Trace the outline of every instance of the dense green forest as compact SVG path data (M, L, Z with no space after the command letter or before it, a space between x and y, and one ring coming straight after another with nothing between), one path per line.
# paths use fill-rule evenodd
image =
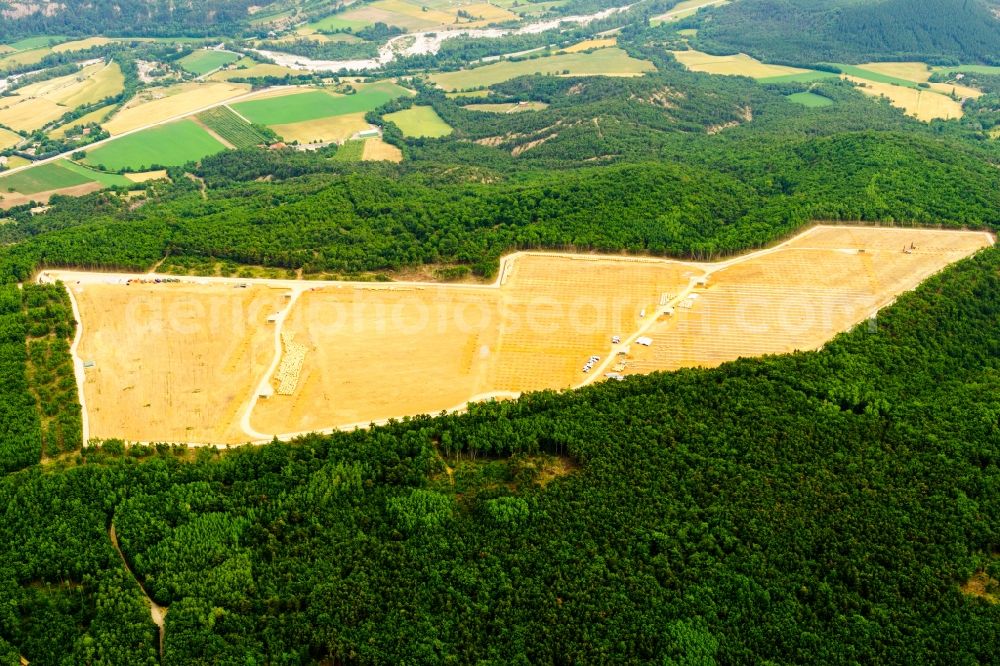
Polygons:
M745 52L770 62L806 63L830 62L861 63L870 61L917 60L938 64L979 63L996 64L1000 55L1000 22L993 6L983 0L878 0L867 2L851 0L741 0L706 12L693 21L700 29L696 40L700 46L713 51Z
M138 198L113 189L76 198L54 196L42 215L30 204L4 211L0 226L0 665L151 664L449 664L620 663L707 664L1000 663L1000 406L1000 249L989 249L946 270L868 322L814 352L736 361L712 370L685 370L471 406L465 415L422 416L366 430L228 450L84 442L69 346L77 327L66 291L30 280L46 266L197 272L301 269L304 274L381 280L422 263L489 277L502 254L517 248L592 250L711 259L772 243L817 220L1000 230L1000 145L988 134L1000 121L998 76L969 72L967 81L985 90L961 121L922 123L840 81L770 83L687 72L668 53L684 44L674 26L649 27L642 19L677 4L660 0L588 28L621 27L619 45L657 70L636 78L528 76L490 86L484 98L450 98L413 74L413 67L453 68L470 59L584 37L587 30L447 42L438 55L393 64L418 94L391 101L367 116L405 156L400 164L354 162L359 152L330 145L314 152L255 148L270 130L233 138L242 148L169 170L170 182L150 182ZM997 54L994 21L977 1L920 3L741 0L697 18L699 46L791 62L848 61L923 56L936 61L988 61ZM213 2L224 13L191 28L205 2L155 2L118 7L99 2L0 25L0 38L40 31L76 35L115 23L132 34L210 34L243 21L250 2ZM88 54L121 63L129 96L138 84L137 57L170 63L190 51L165 45L98 46ZM444 138L407 138L385 115L413 105L429 105L454 131ZM472 104L541 102L537 110L500 114L476 110ZM619 3L609 0L573 0L552 11L585 14ZM373 44L321 46L292 46L314 55L369 51ZM794 105L787 96L808 90L833 102L822 109ZM225 134L227 118L217 109L200 119ZM150 601L167 611L162 635L151 617ZM51 54L43 64L63 67L68 56ZM790 11L777 31L770 11Z
M36 663L156 663L157 638L139 587L110 544L112 525L131 570L156 602L166 608L164 664L467 663L995 663L1000 633L1000 606L960 593L959 586L979 571L998 577L1000 536L1000 346L1000 252L991 249L950 269L881 314L876 327L862 326L818 352L736 362L714 370L658 374L563 394L539 393L515 402L478 405L467 415L416 419L381 428L224 453L104 444L60 465L24 470L0 480L0 631L1 646Z
M255 5L266 5L270 3L251 0L186 0L179 2L164 0L133 0L129 2L114 0L67 0L57 5L30 0L19 4L37 10L4 18L0 23L0 42L11 41L30 35L89 35L102 34L136 36L204 36L233 34L234 28L245 25L248 17L248 8ZM0 1L0 10L11 3Z

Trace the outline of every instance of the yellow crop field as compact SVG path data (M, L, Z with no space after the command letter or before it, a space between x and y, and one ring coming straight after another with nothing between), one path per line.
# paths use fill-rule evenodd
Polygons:
M729 56L716 56L692 50L685 51L673 51L672 53L679 62L692 71L723 75L738 75L756 78L764 78L807 73L811 70L779 65L765 64L745 54L740 54Z
M470 400L514 396L530 390L576 387L601 380L609 373L625 375L693 366L711 366L740 357L818 348L835 334L861 322L930 275L994 242L987 233L912 229L817 226L781 245L718 263L695 263L647 258L520 252L504 259L495 284L370 283L185 277L178 284L125 284L126 276L51 270L51 278L66 282L81 311L82 339L77 357L94 365L82 371L91 436L195 442L241 442L457 408Z
M470 69L431 74L429 79L444 90L459 90L491 85L518 77L537 73L564 76L616 76L620 77L637 76L654 69L652 63L632 58L624 50L617 48L606 48L589 53L562 54L518 61L503 61Z
M123 89L124 79L118 65L114 63L106 65L102 63L89 66L73 74L29 85L19 89L11 96L0 98L0 123L18 130L33 131L61 117L67 112L85 104L89 104L119 92Z
M33 131L59 118L66 113L68 109L48 100L40 98L23 98L18 96L0 98L0 123L16 130L23 131Z
M189 114L209 106L244 95L250 90L250 85L221 82L188 82L164 88L157 88L141 92L104 124L104 128L113 135Z
M515 20L519 19L518 15L504 8L488 3L474 3L455 8L460 9L485 23Z
M362 161L389 161L398 163L402 161L403 157L401 150L397 147L384 141L380 138L366 139L363 147L362 156Z
M297 141L301 143L343 141L351 137L356 133L371 128L364 118L365 112L355 113L345 114L289 124L273 125L269 127L287 142Z
M85 50L95 46L101 46L112 42L113 40L103 37L93 37L85 39L67 42L57 45L52 48L52 52L59 53L81 50Z
M128 173L124 174L125 178L133 182L142 183L154 180L162 180L167 179L167 170L155 170L144 172Z
M946 96L930 90L874 82L850 76L843 77L857 84L860 90L867 95L886 98L895 106L902 109L909 115L923 121L929 121L935 119L956 119L962 117L963 111L960 103Z
M916 83L927 83L934 70L928 65L921 62L882 62L858 65L858 68L880 74ZM980 90L957 83L929 83L930 89L941 94L950 96L954 93L960 98L977 98L985 94Z
M52 53L52 49L47 47L22 51L0 57L0 72L19 66L38 64L46 56Z
M575 53L593 49L608 48L617 46L617 38L601 38L585 40L572 45L561 50L567 53Z
M932 72L931 68L927 64L920 62L878 62L858 65L859 68L897 78L918 83L928 81Z
M976 99L984 95L983 91L965 85L954 83L945 83L930 83L930 89L942 95L950 96L953 94L960 98L967 98Z
M0 127L0 151L14 146L22 140L22 137L16 133Z
M650 24L654 26L666 22L672 22L692 15L698 12L701 8L716 5L727 4L730 0L684 0L675 6L668 12L650 19Z
M345 21L358 22L372 24L379 22L397 26L408 31L419 31L442 26L454 24L457 18L457 12L451 13L429 8L424 12L421 6L400 0L378 0L374 2L355 9L350 9L338 16Z
M52 130L49 134L52 138L61 138L65 136L67 130L74 127L84 125L91 123L100 123L103 118L114 108L111 105L102 107L90 112L71 122Z
M30 203L47 204L51 197L57 194L67 196L80 196L103 189L105 185L96 181L79 185L27 194L23 194L16 192L0 192L0 210L4 210Z
M88 104L92 104L101 100L119 94L124 88L124 77L117 62L106 65L94 65L100 68L77 90L63 97L61 103L70 108L74 108Z
M263 63L252 63L241 69L238 66L227 69L219 70L206 78L210 81L228 81L235 78L247 78L271 76L278 77L282 77L286 75L298 75L302 72L278 65Z

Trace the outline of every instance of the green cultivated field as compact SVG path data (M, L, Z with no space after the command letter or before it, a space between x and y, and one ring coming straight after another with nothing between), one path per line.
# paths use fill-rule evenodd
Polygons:
M105 169L113 171L121 170L142 171L157 165L164 166L181 165L224 150L224 146L193 121L183 120L174 123L145 130L116 140L88 152L84 162L95 166L102 165Z
M491 85L522 76L534 74L571 75L586 76L590 75L633 76L655 69L651 63L630 57L624 50L617 48L606 48L587 53L564 54L520 61L505 61L471 69L430 75L430 79L439 86L447 90L459 90Z
M985 74L996 75L1000 75L1000 66L978 65L960 65L958 66L937 66L932 68L934 72L957 73L955 72Z
M355 31L362 29L371 24L371 21L345 19L340 16L335 14L324 18L309 24L305 27L321 32L329 32L350 29Z
M384 120L394 122L407 137L420 137L435 138L449 135L453 130L436 112L432 106L414 106L412 108L385 115Z
M244 148L254 146L266 142L266 137L251 125L247 123L228 108L223 105L198 114L197 118L208 127L224 139L238 148Z
M336 152L332 160L340 162L356 162L361 161L363 153L365 140L354 140L348 141L338 147Z
M225 51L203 50L198 50L179 60L178 62L185 70L201 76L227 64L234 62L241 57L237 54Z
M35 49L50 47L59 43L66 41L68 38L64 36L38 36L23 39L6 45L15 51L25 51Z
M832 100L826 97L809 92L789 94L786 98L792 102L811 108L817 108L829 106L833 104Z
M237 112L254 123L262 125L278 125L296 123L345 114L371 111L391 100L408 93L405 88L389 82L384 82L364 87L353 95L334 95L319 90L239 103L232 105Z
M71 162L67 160L60 160L58 163L64 168L73 172L92 181L99 182L108 187L123 186L131 186L135 184L123 176L116 174L100 172L82 165Z
M838 78L837 74L831 72L819 71L813 71L770 77L764 77L757 80L761 83L809 83L825 79Z
M841 69L843 73L852 76L875 82L891 84L913 88L918 87L915 82L872 71L856 66L837 63L832 63L837 67Z
M23 194L30 194L80 185L96 180L96 178L83 175L73 169L67 168L68 162L58 161L45 164L22 171L0 179L0 194L13 190Z

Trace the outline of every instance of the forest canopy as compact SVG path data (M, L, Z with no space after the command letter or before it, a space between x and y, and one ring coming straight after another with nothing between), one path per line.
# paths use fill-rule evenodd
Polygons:
M872 61L901 61L920 60L938 64L978 63L995 64L999 63L1000 22L993 7L982 0L879 0L868 2L853 0L741 0L708 11L699 21L698 43L707 48L744 53L772 62L811 63L827 62L860 63Z

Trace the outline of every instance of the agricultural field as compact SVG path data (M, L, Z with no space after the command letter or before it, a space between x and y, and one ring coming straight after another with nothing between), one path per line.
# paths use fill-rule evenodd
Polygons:
M156 180L168 180L167 170L155 170L151 171L124 174L124 177L129 181L133 183L143 183Z
M22 140L22 138L19 134L3 128L0 128L0 151L14 146Z
M405 136L417 138L421 137L432 138L437 138L449 135L453 130L436 112L432 106L413 106L413 107L383 116L384 120L392 122L398 126Z
M69 160L61 159L57 163L66 169L100 184L105 187L127 187L132 184L131 180L117 173L106 173Z
M877 97L885 97L895 106L902 109L906 113L922 121L928 122L935 119L957 119L962 117L963 111L961 103L946 96L932 90L908 87L885 83L881 83L845 75L846 79L856 84L860 91L870 96Z
M115 140L88 151L84 163L112 171L126 170L131 171L144 171L152 167L182 165L222 151L226 147L192 120L187 119L151 128Z
M66 166L70 163L63 161L56 161L34 167L6 176L0 177L0 194L14 191L21 194L31 194L81 185L95 180Z
M42 48L48 48L63 42L68 38L64 36L54 36L42 35L22 39L18 41L4 45L11 52L20 52Z
M107 187L124 186L132 185L129 180L119 175L102 173L64 159L60 159L23 170L7 176L0 176L0 194L3 198L0 207L7 208L33 200L44 202L53 194L79 195Z
M363 140L346 141L343 145L339 146L335 154L332 159L338 162L357 162L362 160L364 148L366 142Z
M125 286L121 275L54 272L71 285L81 308L83 335L80 357L95 364L85 372L87 406L93 436L133 439L229 443L455 408L474 398L513 396L529 390L570 388L600 380L606 372L631 374L717 364L740 357L818 348L837 333L860 322L943 267L994 242L986 233L911 229L818 226L777 247L718 263L522 252L505 260L495 284L355 283L252 280L249 289L238 289L239 279L190 278L178 284ZM600 357L589 374L582 369L592 356ZM635 341L644 335L652 341L648 348Z
M443 89L452 91L491 85L522 76L536 73L565 76L639 76L654 69L651 63L630 57L625 51L617 48L607 48L588 53L580 53L557 55L519 61L504 61L470 69L432 74L429 79Z
M277 77L302 74L301 72L278 65L266 63L259 63L248 58L243 58L226 69L218 71L205 78L210 81L226 81L236 78L248 78L272 76Z
M727 4L730 0L683 0L665 13L650 19L650 24L654 26L660 24L673 22L693 15L704 7Z
M104 37L92 37L84 39L77 40L61 43L51 48L54 53L59 53L86 50L96 46L102 46L110 43L115 40Z
M109 132L115 135L187 115L219 103L244 95L250 91L250 85L221 82L187 82L163 88L156 88L140 92L102 126Z
M64 137L67 131L71 128L92 123L101 123L105 117L112 112L114 108L111 104L94 110L80 117L75 120L60 126L48 133L52 138L60 138Z
M835 73L816 70L808 70L802 73L773 76L769 76L755 79L761 83L811 83L828 79L833 79L839 77Z
M405 0L378 0L320 20L305 27L318 31L328 31L348 29L357 30L377 22L398 26L409 32L425 31L437 28L452 28L458 25L465 27L476 27L495 22L516 20L519 16L508 9L489 3L413 2ZM466 11L473 19L459 18L458 10Z
M548 107L547 103L534 101L528 101L516 103L486 103L465 105L463 108L468 110L503 114L542 110Z
M391 100L410 93L407 89L390 82L386 81L378 83L359 86L358 92L350 95L342 95L321 90L293 93L244 101L232 105L233 109L242 116L254 123L267 126L284 125L316 120L344 114L361 113L373 110Z
M105 64L101 63L89 66L73 74L25 86L15 91L13 95L0 98L0 123L17 130L34 131L60 118L69 111L83 105L91 104L107 97L115 95L122 91L125 82L117 63Z
M330 32L338 30L350 30L355 31L360 30L372 24L369 20L361 18L345 18L344 12L328 16L313 22L307 25L305 29L317 32Z
M75 163L69 160L61 159L56 162L62 167L90 180L96 182L105 187L129 186L132 181L119 174L101 172L81 164Z
M941 82L929 83L929 79L934 70L923 62L883 62L881 63L869 63L856 66L838 65L847 75L880 83L886 83L908 87L917 87L917 84L927 84L931 90L944 95L953 95L964 98L977 98L983 95L982 91L962 84L958 82Z
M268 139L251 125L241 118L226 106L219 106L196 115L196 119L218 135L228 143L237 148L245 148L265 143Z
M563 53L578 53L594 49L609 48L617 46L617 37L611 37L609 38L595 38L582 41L562 49Z
M957 66L936 66L932 68L934 72L945 72L950 74L959 73L976 73L983 74L1000 75L1000 66L978 65L961 65Z
M928 81L933 70L928 65L922 62L874 62L858 65L857 68L866 71L884 75L893 79L917 83Z
M812 77L816 73L812 70L778 65L766 64L745 54L739 54L728 56L716 56L693 50L685 51L672 51L673 56L682 64L690 70L712 74L745 76L757 79L769 79L775 77L797 76L795 77L807 76Z
M15 52L8 55L0 56L0 73L21 66L38 64L48 55L52 53L52 49L47 47Z
M296 142L303 144L318 142L343 142L357 133L372 128L364 119L365 113L348 113L294 123L269 125L269 128L281 137L286 142Z
M17 155L13 155L8 158L8 167L12 169L30 165L32 161Z
M234 52L205 49L199 49L184 57L177 61L180 66L187 71L199 75L203 75L213 71L240 59L240 55Z
M380 137L364 140L364 146L361 157L362 161L388 161L397 163L403 161L403 156L401 150L394 145L387 143Z
M802 92L787 95L787 99L792 102L811 108L819 108L833 105L833 100L827 97L809 92Z

